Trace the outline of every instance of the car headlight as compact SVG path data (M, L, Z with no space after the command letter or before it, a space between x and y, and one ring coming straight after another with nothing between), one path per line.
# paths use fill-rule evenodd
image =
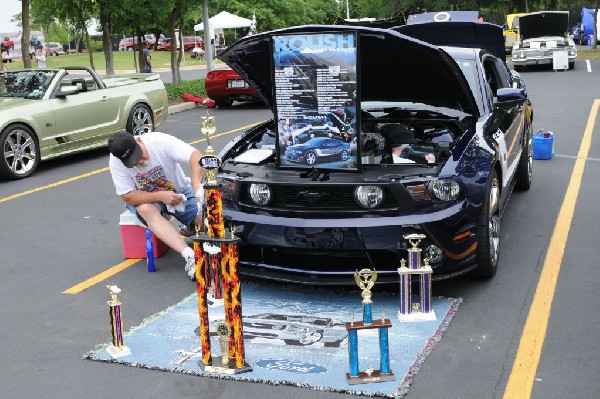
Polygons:
M249 193L252 201L258 205L265 205L269 203L271 199L271 190L269 186L265 184L260 184L252 183L249 188Z
M451 179L432 180L431 187L432 191L435 197L440 200L445 201L450 201L454 200L459 197L460 191L460 187L457 182Z
M369 209L378 207L383 201L384 196L382 188L378 186L359 186L355 189L354 194L355 198L359 205L365 208L369 208Z

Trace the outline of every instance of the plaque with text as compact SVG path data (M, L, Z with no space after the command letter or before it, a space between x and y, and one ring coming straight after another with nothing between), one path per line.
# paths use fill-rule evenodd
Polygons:
M342 33L321 33L273 36L272 46L273 50L274 79L277 128L277 159L281 167L358 170L357 146L359 129L356 114L359 108L357 90L357 36L355 32L350 31Z

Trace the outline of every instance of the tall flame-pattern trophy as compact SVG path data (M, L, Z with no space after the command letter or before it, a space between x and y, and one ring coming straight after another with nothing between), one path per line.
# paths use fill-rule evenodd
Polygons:
M400 308L398 312L398 317L400 321L415 321L436 320L436 316L431 304L431 285L432 269L427 258L422 261L422 249L418 247L420 243L426 236L422 234L410 234L402 236L410 242L411 248L407 249L408 255L408 268L405 259L400 259L401 267L397 269L400 276ZM412 275L419 275L419 302L412 303Z
M389 319L385 319L385 314L381 311L381 319L372 320L372 296L371 289L377 279L377 274L375 270L363 269L354 274L355 280L362 291L361 293L363 308L363 322L355 322L353 313L350 317L350 322L343 323L348 332L349 340L348 347L349 353L350 373L346 373L346 376L348 384L358 384L391 381L396 378L390 368L388 330L392 325ZM380 361L380 370L370 368L363 371L359 371L358 350L358 330L365 330L368 329L379 329Z
M245 360L245 353L243 337L241 289L237 268L238 264L238 254L237 245L239 240L235 235L235 227L231 226L229 234L225 234L222 206L221 188L216 179L221 160L215 155L209 138L216 130L215 121L207 112L206 117L202 117L202 132L206 135L207 145L206 155L200 159L200 166L204 169L206 176L205 190L207 209L207 233L196 230L196 235L192 236L196 258L196 274L202 358L198 363L203 371L227 374L234 374L251 371ZM207 299L209 290L216 296L221 291L224 305L225 321L217 326L221 356L221 360L212 360ZM216 254L221 256L215 261Z
M122 304L119 300L117 296L121 291L121 289L115 285L107 286L112 300L107 301L109 308L110 322L111 326L112 344L106 348L107 352L114 358L122 357L131 354L130 350L124 343L124 342L121 307Z

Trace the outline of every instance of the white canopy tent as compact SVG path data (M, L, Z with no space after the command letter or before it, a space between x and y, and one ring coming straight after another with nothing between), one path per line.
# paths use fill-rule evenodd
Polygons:
M223 11L209 19L209 24L211 31L227 29L242 28L247 27L251 27L252 23L250 19L243 18L227 12ZM194 26L194 31L204 31L204 23L201 23Z

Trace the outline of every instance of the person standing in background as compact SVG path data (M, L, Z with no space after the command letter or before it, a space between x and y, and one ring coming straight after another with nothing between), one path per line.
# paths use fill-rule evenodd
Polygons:
M38 68L41 69L45 69L46 67L46 58L44 54L42 49L41 48L36 50L35 60L37 61Z
M148 42L146 42L146 45L143 50L143 55L145 63L144 64L143 68L143 72L149 73L152 72L151 57L149 47L152 45Z

